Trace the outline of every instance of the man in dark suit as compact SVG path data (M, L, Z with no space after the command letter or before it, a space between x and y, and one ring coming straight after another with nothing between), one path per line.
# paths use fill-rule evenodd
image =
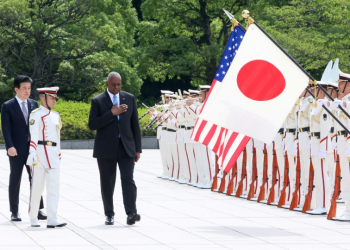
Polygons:
M139 160L141 151L141 136L136 102L135 97L131 94L120 90L122 82L121 76L116 72L111 72L108 76L106 83L107 90L92 99L89 120L89 128L92 130L97 130L94 147L93 157L97 159L100 175L100 183L102 196L106 218L105 225L114 225L114 215L113 196L116 178L116 165L118 164L120 171L124 206L127 216L127 224L131 225L140 220L140 215L137 214L136 205L137 188L133 179L134 165Z
M18 212L19 198L20 187L23 168L25 166L29 176L30 184L32 178L29 166L26 165L27 157L28 159L30 141L29 124L29 115L34 109L38 108L37 102L29 98L31 91L31 85L32 81L30 77L26 76L17 76L14 81L14 85L16 96L3 104L1 111L1 119L2 131L5 141L8 157L9 155L10 166L9 195L10 211L12 212L11 219L13 221L21 221L21 218ZM38 219L46 220L46 216L43 212L39 210ZM40 209L44 208L42 198L41 197Z

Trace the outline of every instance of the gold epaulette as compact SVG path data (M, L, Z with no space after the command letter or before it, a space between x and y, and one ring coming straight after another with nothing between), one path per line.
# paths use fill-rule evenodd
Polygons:
M39 110L41 108L39 108L32 110L31 114L32 113L33 113Z

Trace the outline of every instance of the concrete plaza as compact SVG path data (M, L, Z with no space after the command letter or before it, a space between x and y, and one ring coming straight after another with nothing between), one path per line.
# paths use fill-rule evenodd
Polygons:
M136 164L135 179L138 189L138 211L141 215L141 221L133 226L126 226L126 216L123 208L120 181L116 183L115 198L115 226L105 226L99 181L99 174L96 160L92 158L92 150L62 150L60 199L58 213L61 220L67 222L68 226L64 228L46 229L46 221L40 221L41 228L31 228L28 216L29 185L27 172L23 172L20 200L20 211L23 222L11 222L8 201L9 162L5 150L0 150L0 249L23 249L27 250L46 249L81 249L85 250L96 249L118 249L122 250L141 249L159 250L164 249L252 249L256 250L267 249L308 249L350 249L350 223L342 222L328 221L325 216L312 216L228 196L156 178L161 171L161 164L158 150L144 150L140 162ZM344 208L344 204L338 204L338 215Z

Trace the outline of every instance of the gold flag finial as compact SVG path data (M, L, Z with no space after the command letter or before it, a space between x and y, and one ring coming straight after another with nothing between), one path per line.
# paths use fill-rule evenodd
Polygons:
M231 31L233 31L235 26L238 26L239 24L237 20L235 19L233 19L231 20L232 24Z
M243 10L242 13L243 18L245 18L246 28L247 30L249 26L249 25L254 23L254 20L250 17L250 13L249 10Z

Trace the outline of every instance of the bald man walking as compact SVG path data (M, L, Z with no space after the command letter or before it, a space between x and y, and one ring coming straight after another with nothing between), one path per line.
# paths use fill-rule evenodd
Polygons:
M106 218L105 225L114 225L114 214L113 197L116 178L116 167L118 163L120 172L124 206L127 217L127 225L133 225L136 221L140 221L140 216L137 212L136 205L137 188L133 179L134 165L140 159L141 147L141 134L138 119L138 112L135 97L129 93L121 91L122 79L119 73L115 72L111 72L108 77L106 82L107 90L92 99L89 120L89 128L92 130L97 130L94 147L93 157L97 159L100 175L100 183L102 196Z

